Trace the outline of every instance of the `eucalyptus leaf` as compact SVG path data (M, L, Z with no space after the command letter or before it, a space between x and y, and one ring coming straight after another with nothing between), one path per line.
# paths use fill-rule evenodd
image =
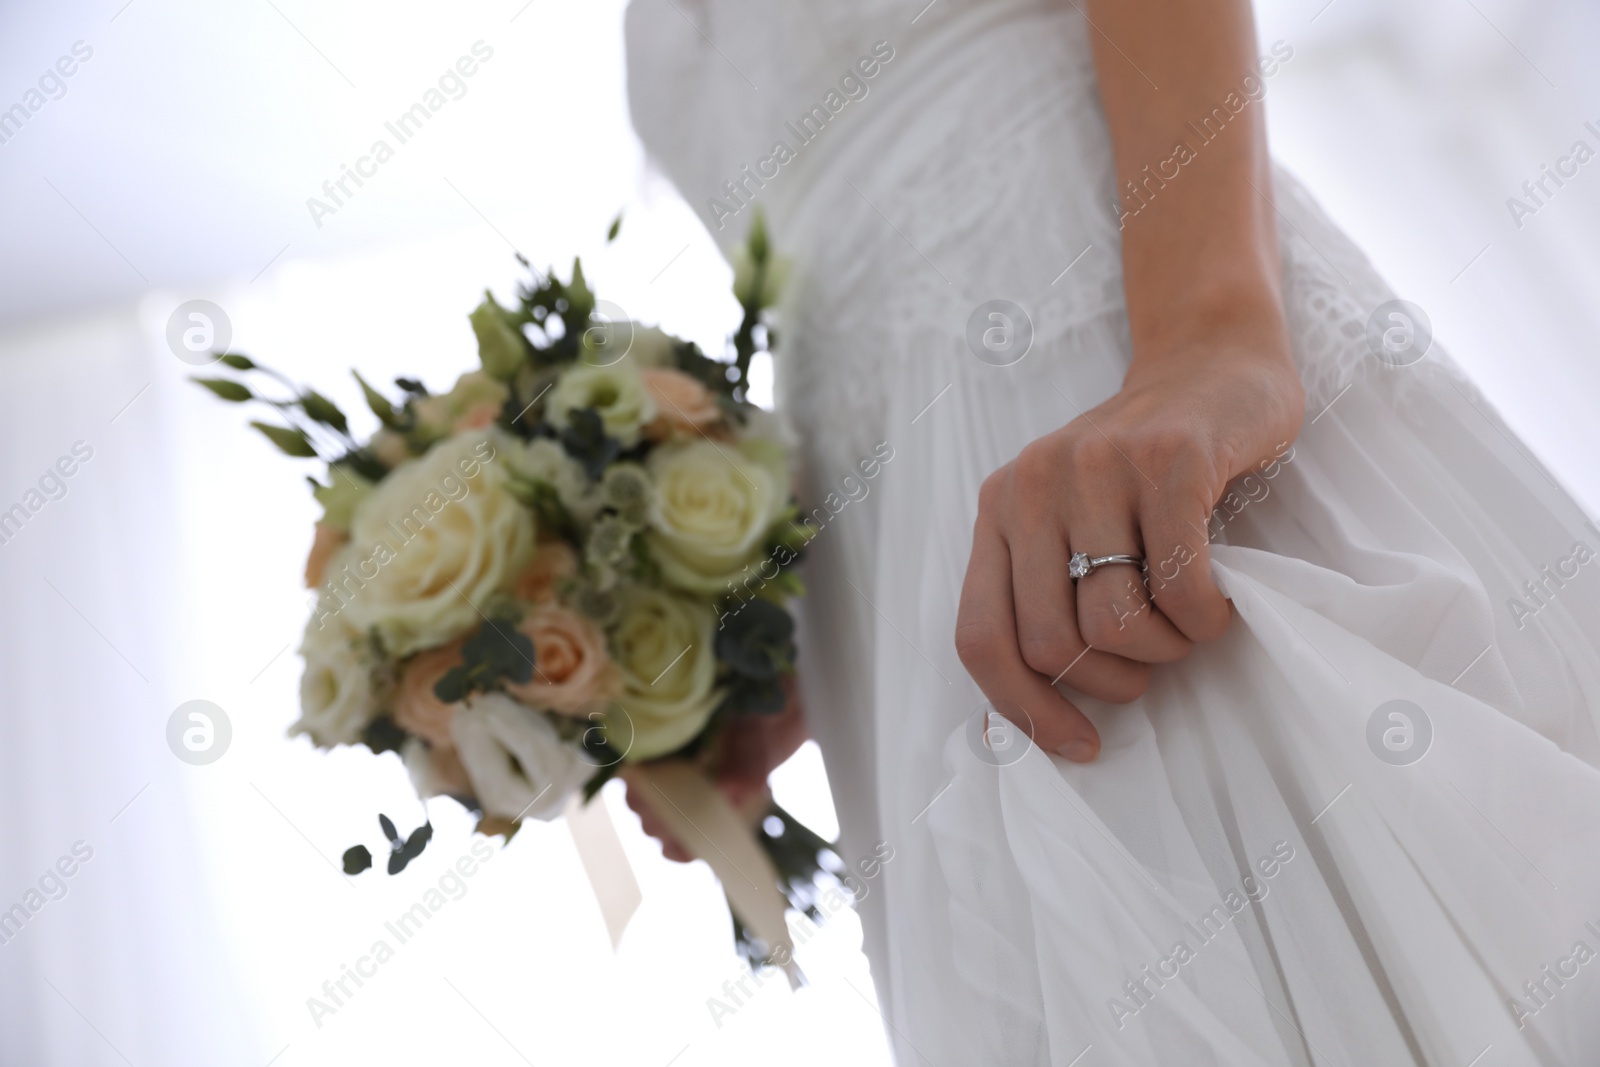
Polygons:
M368 383L357 370L352 369L352 374L361 386L365 400L369 408L385 427L394 428L399 422L392 402Z
M212 378L192 378L191 380L205 388L223 400L231 402L244 402L253 398L253 393L248 387L242 384L228 379Z
M308 390L300 399L300 403L307 416L317 422L330 426L344 434L348 434L348 423L346 417L335 403L313 390Z
M249 424L257 429L286 454L293 457L316 458L318 453L303 432L297 429L275 426L257 421L253 421Z

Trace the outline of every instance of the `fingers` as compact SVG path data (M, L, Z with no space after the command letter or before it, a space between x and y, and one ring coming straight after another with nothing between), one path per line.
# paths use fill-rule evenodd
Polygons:
M659 841L662 847L663 856L670 861L684 863L692 862L693 857L673 836L648 802L639 797L640 789L629 779L626 783L625 799L627 806L639 816L643 832Z
M1077 628L1092 646L1143 663L1169 662L1184 657L1193 645L1162 613L1151 606L1140 568L1127 564L1104 564L1078 581L1076 590ZM1137 490L1130 490L1125 479L1108 479L1089 484L1090 491L1075 493L1069 522L1071 548L1095 557L1115 554L1144 555L1139 523ZM1104 484L1104 488L1094 491L1095 484Z
M1069 552L1066 531L1050 518L1024 524L1014 539L1010 559L1019 651L1028 667L1047 679L1104 700L1124 704L1142 694L1149 682L1149 666L1090 646L1079 633L1075 591L1068 573Z
M1209 537L1210 505L1200 496L1152 495L1142 510L1141 519L1149 566L1148 586L1160 611L1189 641L1202 642L1217 639L1226 630L1230 617L1230 605L1214 581L1210 570Z
M1039 747L1078 762L1091 761L1099 751L1099 736L1089 720L1023 660L1019 647L1014 609L1010 550L991 517L992 509L981 500L972 553L962 590L955 637L959 658L996 710L1028 733ZM986 483L985 494L992 505L993 491Z

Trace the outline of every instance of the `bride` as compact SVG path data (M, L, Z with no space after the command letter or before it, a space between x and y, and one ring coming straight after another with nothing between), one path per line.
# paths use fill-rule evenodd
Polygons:
M824 749L850 861L893 847L863 910L874 974L899 1061L906 1064L1479 1065L1600 1063L1600 577L1598 532L1440 350L1422 313L1395 295L1266 148L1263 97L1293 44L1258 47L1244 0L739 0L636 0L628 14L631 108L643 142L730 251L759 208L794 268L784 297L778 403L802 436L806 500L852 499L812 542L801 666L809 730ZM729 788L757 781L797 743L791 714L729 756Z

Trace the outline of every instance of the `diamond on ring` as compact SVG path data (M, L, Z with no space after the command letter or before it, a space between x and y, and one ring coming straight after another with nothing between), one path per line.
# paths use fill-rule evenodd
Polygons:
M1129 554L1117 554L1095 557L1083 552L1073 552L1069 560L1069 577L1075 582L1091 573L1099 567L1112 564L1123 564L1145 568L1145 562L1141 557Z

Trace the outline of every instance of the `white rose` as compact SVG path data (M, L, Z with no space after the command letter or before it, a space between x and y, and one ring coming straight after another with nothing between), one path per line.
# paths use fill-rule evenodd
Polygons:
M560 814L570 796L580 789L597 768L584 760L578 744L563 742L551 722L541 713L524 706L501 692L475 695L453 716L451 730L460 759L484 813L513 821L528 816L547 821Z
M615 364L603 366L576 364L564 371L551 389L546 405L546 415L553 426L565 428L573 411L592 407L599 414L607 434L619 440L625 448L638 443L642 426L656 415L656 405L639 372L637 364L630 360L623 360Z
M549 438L540 437L525 443L507 444L504 460L513 474L520 479L542 482L552 487L563 505L581 522L587 522L600 506L582 466L568 455L559 443Z
M607 738L631 760L649 760L676 751L702 730L723 696L715 687L714 619L709 606L677 594L642 588L632 590L625 599L612 642L614 657L622 671L625 692L606 716Z
M513 580L533 551L533 515L505 488L505 472L497 463L500 452L517 446L503 434L490 430L460 435L439 443L422 456L401 464L357 507L351 526L351 548L360 555L355 565L328 576L345 602L342 613L359 629L377 628L389 655L399 657L421 649L441 645L480 624L479 606Z
M300 649L305 664L300 686L301 716L290 728L290 736L308 735L319 748L356 743L377 712L372 685L371 668L363 635L339 616L328 615L321 618L313 617L307 626Z
M787 476L781 451L765 441L747 451L741 446L722 445L703 439L659 446L646 461L655 485L648 541L668 583L701 594L718 594L760 555L768 529L781 517L787 505Z

